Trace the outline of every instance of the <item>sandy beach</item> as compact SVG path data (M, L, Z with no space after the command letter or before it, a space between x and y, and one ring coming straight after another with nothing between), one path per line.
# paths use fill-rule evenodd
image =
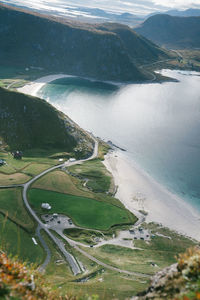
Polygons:
M22 93L34 96L37 96L37 92L46 84L55 80L63 78L73 77L75 76L70 75L60 74L56 74L54 75L50 75L42 77L36 80L29 83L23 87L22 88L18 88L18 91Z
M162 224L164 226L200 241L200 217L191 206L187 204L184 200L173 194L157 182L141 169L134 163L128 161L128 159L124 154L117 150L106 155L104 163L107 168L113 175L115 183L118 187L116 197L133 213L137 214L137 210L142 210L148 213L146 217L146 222L154 222Z
M146 221L159 223L182 234L192 237L200 241L200 215L188 204L182 199L168 191L168 190L157 182L137 165L131 161L131 164L125 154L118 150L116 150L106 155L104 163L107 168L113 175L115 183L118 188L116 196L125 206L128 209L137 216L141 218L142 215L137 211L142 210L147 212ZM57 74L43 77L31 82L23 87L18 89L18 91L29 95L36 96L38 91L47 83L60 78L72 77L71 75Z

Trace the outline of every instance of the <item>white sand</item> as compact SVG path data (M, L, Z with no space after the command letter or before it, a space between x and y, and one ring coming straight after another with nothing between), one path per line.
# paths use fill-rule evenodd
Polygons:
M113 175L116 184L118 188L116 196L131 212L135 213L136 210L144 210L149 213L145 220L149 222L153 221L188 236L196 239L200 241L200 214L196 213L195 210L182 199L168 191L168 190L157 182L135 164L129 162L127 157L119 151L115 151L106 155L104 163L107 168Z
M23 87L22 88L18 88L18 91L22 93L34 96L37 96L38 91L42 88L45 84L58 79L62 78L75 77L71 75L59 74L55 74L57 75L50 75L42 77L34 81L29 83Z

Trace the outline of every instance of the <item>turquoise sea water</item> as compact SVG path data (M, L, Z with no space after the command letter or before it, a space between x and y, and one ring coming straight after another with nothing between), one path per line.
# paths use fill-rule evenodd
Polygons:
M45 86L39 91L39 95L67 114L84 129L91 131L96 135L106 140L110 140L117 145L127 150L126 154L132 161L136 161L141 167L155 179L166 187L171 191L179 195L200 211L200 74L193 72L186 72L163 70L163 74L176 78L180 82L169 82L161 84L133 84L117 86L112 84L97 82L79 78L67 78L58 80Z

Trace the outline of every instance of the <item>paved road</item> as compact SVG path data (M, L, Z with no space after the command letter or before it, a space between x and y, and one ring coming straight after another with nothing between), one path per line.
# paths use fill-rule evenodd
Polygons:
M143 68L145 67L152 66L150 65L155 65L160 63L167 62L175 59L174 58L170 59L162 60L152 63L145 64L139 67L139 68L145 70L143 71L151 75L152 77L152 79L146 81L153 82L157 79L155 78L157 78L153 71L149 71ZM177 51L171 50L175 52Z
M41 227L39 224L36 230L36 235L40 241L43 247L46 252L46 256L45 260L42 265L40 265L38 269L40 272L44 271L49 262L50 262L51 258L51 252L48 246L45 241L41 235L40 230L41 232Z
M31 207L28 202L27 196L27 192L32 183L44 175L56 169L64 167L68 167L77 164L96 158L98 155L98 141L92 137L94 141L94 147L92 155L88 158L87 159L77 160L73 162L66 162L52 167L48 169L37 175L28 182L23 185L23 200L26 207L29 212L38 224L40 229L43 229L57 246L61 252L68 262L71 268L74 275L81 273L81 270L77 262L73 256L66 250L63 242L54 236L51 232L46 226L39 218Z

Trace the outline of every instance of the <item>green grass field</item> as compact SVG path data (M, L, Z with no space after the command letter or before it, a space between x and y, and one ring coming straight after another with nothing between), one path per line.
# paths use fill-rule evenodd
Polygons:
M71 172L80 176L84 179L88 179L87 180L86 186L94 192L100 192L104 193L110 191L111 187L113 191L113 185L112 178L110 174L102 163L100 159L95 159L80 165L76 165L68 168L70 172ZM112 183L112 188L111 186Z
M7 252L7 253L15 256L16 254L21 260L36 264L40 264L44 258L44 254L43 250L39 244L35 245L32 240L31 235L11 221L2 215L0 213L0 241L1 249L2 249Z
M126 210L125 210L105 202L96 201L96 200L84 197L80 197L76 196L63 194L54 192L36 189L31 189L28 194L30 203L34 210L39 214L45 213L44 212L41 207L41 205L44 201L49 203L53 207L48 213L62 213L67 215L73 219L74 223L78 226L95 229L104 230L108 230L112 226L116 224L120 224L133 223L136 219L133 215L132 219Z
M52 159L50 156L54 153L55 155L55 152L49 151L43 151L39 149L34 149L36 150L28 151L24 151L22 160L18 160L13 158L12 154L10 152L0 151L0 159L5 159L7 164L3 166L0 167L0 173L7 174L13 174L17 172L32 173L35 175L41 172L41 167L43 169L42 170L47 169L51 166L57 164L58 164L58 159Z
M34 183L32 187L35 188L54 191L57 192L79 196L89 198L95 199L99 201L107 202L114 205L119 207L124 208L123 204L117 199L107 194L101 193L94 193L91 191L86 188L88 187L83 186L83 181L75 177L68 175L66 172L58 170L54 170L56 171L51 172L40 178Z
M11 189L0 189L0 212L1 212L5 215L6 215L12 220L27 230L31 232L33 231L35 226L33 220L32 220L24 206L22 198L22 192L21 188L13 188Z
M37 163L33 163L29 165L23 170L23 173L28 174L30 176L34 176L41 173L42 172L47 169L51 167L53 165L47 164Z
M31 179L30 176L29 176L25 174L20 173L8 174L4 174L0 173L0 185L4 186L16 184L22 184L26 182Z

